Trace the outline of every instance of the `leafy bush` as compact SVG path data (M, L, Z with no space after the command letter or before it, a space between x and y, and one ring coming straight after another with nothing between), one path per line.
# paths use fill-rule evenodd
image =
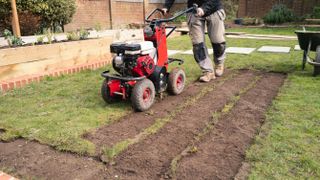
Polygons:
M280 24L288 22L292 22L294 21L296 17L293 12L292 10L288 9L285 5L281 4L278 4L274 6L273 7L269 12L263 19L265 23L270 24Z
M313 12L311 16L313 18L320 19L320 6L315 6L313 10Z
M29 12L41 18L41 22L42 28L49 28L54 29L57 25L62 26L68 23L72 20L72 17L76 10L76 5L75 0L17 0L17 6L18 12ZM11 0L0 0L0 19L10 19L11 7L11 3L10 5Z
M239 0L226 0L222 1L226 12L227 18L228 19L233 19L237 17L238 7L239 7L238 3L239 5Z

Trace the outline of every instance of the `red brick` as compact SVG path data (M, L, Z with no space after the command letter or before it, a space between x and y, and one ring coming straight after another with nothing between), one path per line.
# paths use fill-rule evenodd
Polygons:
M13 90L15 85L14 82L9 82L8 85L9 83L9 87L10 91L12 88Z
M4 93L5 92L9 90L9 86L8 83L2 82L1 85L1 89Z
M15 88L18 88L22 87L21 82L22 81L18 80L16 81L15 82Z
M27 84L27 80L26 79L22 79L21 82L21 86L25 86Z

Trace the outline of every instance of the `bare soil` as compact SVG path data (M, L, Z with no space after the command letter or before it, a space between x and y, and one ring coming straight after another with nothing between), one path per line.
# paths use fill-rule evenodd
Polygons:
M156 134L139 143L132 146L125 152L121 154L115 159L116 165L110 169L111 177L116 176L125 179L156 179L161 177L167 170L173 158L188 146L190 141L204 128L211 119L214 111L221 111L228 102L232 100L233 97L240 93L241 90L249 85L257 75L253 72L249 71L243 71L242 73L231 79L226 81L223 85L217 88L203 97L194 105L183 110L169 123Z
M283 84L283 76L279 76L278 74L267 74L257 83L256 87L248 91L239 101L229 114L222 117L215 126L215 130L210 133L203 141L197 145L198 149L198 152L188 157L183 158L178 167L177 174L178 179L199 179L200 176L203 179L232 179L236 175L240 168L245 157L245 150L249 147L258 131L265 119L265 112L278 92L278 88Z
M26 141L21 139L8 143L0 142L0 169L10 169L18 177L26 179L32 178L55 179L155 179L172 178L166 174L170 168L171 161L184 150L207 125L212 120L213 112L219 112L230 102L245 89L249 87L249 91L241 95L240 99L230 112L219 118L213 129L196 144L198 151L183 157L178 163L176 174L179 179L229 179L234 177L238 172L244 160L246 150L250 145L254 137L265 119L265 113L282 84L285 76L280 74L266 73L245 70L236 72L239 74L216 85L217 81L207 84L192 83L181 96L170 96L159 102L147 113L133 113L123 118L111 125L100 128L95 133L87 134L86 138L95 143L99 149L103 146L111 146L120 141L133 137L149 126L157 119L165 116L182 103L198 93L203 88L209 86L216 86L214 90L209 92L192 105L186 107L177 113L174 118L156 133L133 145L117 156L114 160L116 164L112 166L104 164L98 158L86 157L64 152L59 152L48 146L31 141ZM249 86L257 77L261 77L254 86Z
M122 118L116 122L110 125L104 126L98 129L94 132L84 135L84 137L95 144L97 152L96 153L97 156L101 155L101 148L106 147L111 147L118 142L126 139L131 138L138 134L144 129L150 126L154 123L156 119L162 118L166 116L171 112L175 110L175 108L186 101L191 97L196 95L204 86L209 85L213 85L214 83L218 83L223 80L218 78L218 80L209 84L205 84L196 82L191 84L187 86L184 92L178 96L167 96L162 101L159 97L157 101L148 112L132 113ZM224 76L228 76L231 73L227 72Z

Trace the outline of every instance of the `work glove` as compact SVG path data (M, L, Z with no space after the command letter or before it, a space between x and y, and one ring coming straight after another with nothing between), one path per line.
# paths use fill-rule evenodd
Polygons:
M205 15L203 14L205 14L203 9L201 8L197 8L197 12L196 16L201 17Z
M165 16L168 12L168 9L166 8L162 8L163 13Z

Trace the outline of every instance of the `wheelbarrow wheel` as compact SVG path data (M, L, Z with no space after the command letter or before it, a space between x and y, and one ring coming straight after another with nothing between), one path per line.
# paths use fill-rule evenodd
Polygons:
M134 87L132 91L131 98L131 102L134 109L134 110L142 112L147 110L154 104L155 98L155 87L152 81L148 79L144 79L144 80L137 82Z
M320 63L320 46L317 46L316 53L316 55L315 62ZM320 66L314 65L314 74L312 75L316 76L320 74Z

